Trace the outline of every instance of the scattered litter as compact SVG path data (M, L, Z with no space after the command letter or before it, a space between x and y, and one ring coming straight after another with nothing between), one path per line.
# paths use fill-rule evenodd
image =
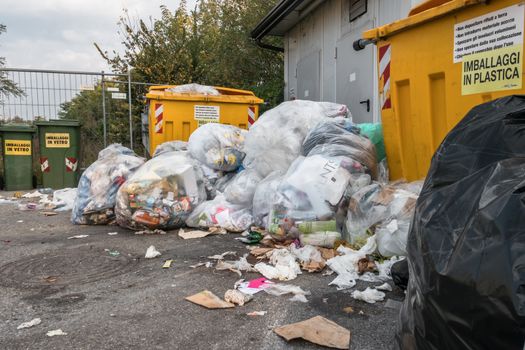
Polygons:
M59 277L57 276L47 276L43 278L44 281L48 283L53 283L57 281Z
M149 230L151 229L147 229L143 230L140 230L135 232L135 235L152 235L156 234L165 235L166 233L166 231L159 229Z
M323 270L326 265L326 261L322 258L321 254L317 248L311 245L306 245L301 248L296 248L296 246L293 242L290 246L290 249L292 253L300 262L302 269L311 272L317 272Z
M267 311L255 311L247 313L248 316L263 316L267 314Z
M178 233L178 236L184 239L192 239L201 238L205 237L209 235L215 234L215 232L199 230L187 231L186 232L182 229L180 229Z
M17 204L17 201L10 200L8 199L0 198L0 204Z
M354 299L364 301L372 304L378 301L383 301L386 294L382 292L368 287L363 291L353 291L351 295Z
M392 287L389 283L385 282L385 283L379 286L376 286L375 288L376 290L385 291L392 291Z
M326 269L322 274L324 276L329 276L333 274L334 272L334 271L330 269Z
M294 339L301 338L315 344L332 348L341 349L349 349L350 343L350 331L340 326L334 322L320 316L317 316L310 319L300 322L275 328L274 332L288 341Z
M22 211L35 211L39 210L44 209L44 206L40 204L34 203L26 203L24 204L20 204L18 205L18 209Z
M57 336L67 335L67 333L62 331L61 329L56 329L58 330L52 330L47 332L46 335L50 337Z
M55 211L68 211L73 209L74 205L77 195L77 188L65 188L63 189L57 190L53 192L53 196L52 201L48 204L53 207Z
M292 255L289 250L282 248L284 249L274 249L271 254L270 259L270 265L265 263L258 263L253 267L265 277L269 279L288 280L292 280L296 278L298 274L302 273L298 263L294 260L296 260L295 256Z
M199 263L198 263L194 265L193 265L188 266L191 268L195 268L206 265L206 263L201 262Z
M104 249L105 252L108 252L109 255L113 257L116 257L120 255L120 252L116 250Z
M37 190L33 191L35 192L26 193L23 195L20 194L20 192L15 192L14 197L17 198L21 198L19 197L26 198L40 198L43 196L47 196L47 194L43 194L41 193Z
M23 223L25 221L21 220L18 220L17 223Z
M155 258L162 255L161 254L152 244L147 250L145 256L146 259L150 259Z
M231 308L236 306L231 303L225 301L221 299L211 292L211 291L205 290L196 294L185 298L187 300L198 305L205 307L209 309L214 309Z
M248 295L243 293L238 290L230 289L225 292L224 299L227 302L242 306L254 298L250 295Z
M71 236L66 239L80 239L85 238L90 236L88 235L74 235L76 236Z
M240 276L242 276L242 275L241 271L245 271L254 272L256 271L251 264L249 264L247 260L247 255L249 254L246 254L237 261L224 261L221 259L218 260L216 267L217 270L229 270L236 273Z
M348 314L353 313L354 313L354 309L352 307L348 306L349 307L345 307L343 310L344 312Z
M247 236L239 237L238 237L234 239L238 240L243 243L248 244L256 244L260 242L263 238L263 236L261 233L253 231L250 231Z
M238 254L234 251L228 251L221 254L210 256L208 256L208 259L220 260L224 259L225 256L230 255L234 255Z
M364 315L364 313L361 309L358 314L360 315Z
M117 235L119 233L117 232L108 232L108 235L113 236L113 235Z
M257 248L250 249L250 254L258 258L260 257L264 258L268 256L266 255L275 249L273 248L259 247L255 247Z
M161 267L166 269L171 267L173 260L169 259L171 260L166 260L163 265L163 266Z
M359 259L357 263L358 267L358 274L361 275L366 272L374 272L378 269L377 268L375 261L368 256L367 257Z
M57 212L49 211L42 211L44 212L40 212L45 216L47 217L50 216L54 216L59 214Z
M206 268L211 268L213 266L212 262L206 262L205 265Z
M32 327L40 324L41 323L41 319L40 318L36 318L28 322L25 322L21 324L17 327L18 330Z
M310 295L310 292L304 290L300 287L295 285L287 284L274 283L263 289L265 292L271 295L278 296L289 294L293 294L295 296L290 299L292 301L298 301L306 303L307 302L306 295Z
M236 288L240 291L245 294L253 295L263 290L272 284L274 283L270 281L263 277L261 278L256 279L246 282L239 283L237 287Z
M13 194L13 198L17 198L17 199L22 197L22 193L20 192L16 192Z

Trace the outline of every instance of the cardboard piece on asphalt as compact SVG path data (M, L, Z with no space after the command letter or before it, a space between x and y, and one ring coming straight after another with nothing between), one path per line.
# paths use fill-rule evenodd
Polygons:
M319 345L339 349L349 349L350 341L350 331L327 319L321 316L317 316L304 321L275 328L274 332L288 341L295 339L300 338Z
M184 298L187 300L198 305L205 307L209 309L215 309L232 308L236 306L231 303L225 301L221 299L210 291L206 290L198 293L191 296Z

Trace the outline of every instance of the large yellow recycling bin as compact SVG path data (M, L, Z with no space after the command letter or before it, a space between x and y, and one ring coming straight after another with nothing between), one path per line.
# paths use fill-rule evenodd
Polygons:
M187 141L192 132L201 125L212 122L231 125L246 129L257 120L259 112L259 104L263 103L263 100L255 96L253 92L220 87L214 87L221 95L208 95L193 93L175 93L167 90L175 86L151 86L146 96L149 104L149 151L152 155L156 147L163 142L175 140Z
M413 8L407 18L363 33L363 39L375 42L378 50L379 90L385 143L391 178L413 180L425 177L433 154L446 135L473 106L507 95L525 93L522 80L523 60L524 5L522 1L512 0L485 1L481 0L431 0Z

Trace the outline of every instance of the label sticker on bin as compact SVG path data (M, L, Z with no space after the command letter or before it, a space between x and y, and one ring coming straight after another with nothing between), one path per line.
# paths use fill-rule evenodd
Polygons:
M4 142L5 155L31 155L31 150L32 144L31 140L10 140L6 139Z
M70 137L69 133L45 133L45 146L48 148L69 148L70 146Z
M453 62L456 63L462 62L465 56L467 55L496 50L517 45L523 45L523 33L524 27L525 7L523 3L520 3L459 23L454 26L454 39Z
M212 122L210 121L219 122L220 118L220 107L218 106L200 105L195 105L194 108L194 119L198 121L202 120L205 121Z

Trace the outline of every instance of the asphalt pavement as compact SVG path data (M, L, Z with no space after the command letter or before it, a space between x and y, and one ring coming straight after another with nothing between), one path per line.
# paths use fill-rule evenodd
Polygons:
M289 301L290 296L272 296L263 292L256 294L254 300L241 307L231 309L209 310L189 302L183 298L204 290L209 290L221 297L240 278L236 273L203 267L191 268L190 265L210 261L205 257L233 250L240 256L248 252L246 245L234 240L235 234L212 236L199 239L183 240L173 230L164 235L138 235L117 226L74 226L69 221L69 211L48 217L39 212L17 210L16 206L2 204L0 210L0 349L294 349L319 349L320 347L302 340L287 342L272 331L274 327L304 320L319 315L331 320L351 331L351 349L367 350L388 349L392 344L398 311L385 306L387 299L402 300L404 293L395 287L393 292L388 292L385 301L372 304L354 300L348 291L338 291L328 284L335 276L304 272L296 279L286 283L298 285L311 292L307 303ZM163 255L154 259L143 259L149 245L154 245ZM17 325L41 317L41 324L25 329L17 330ZM61 328L67 335L48 337L45 332ZM265 316L246 316L250 311L268 311ZM162 265L166 259L174 259L171 269L163 269ZM257 273L246 273L242 276L247 280L260 277ZM362 290L370 284L360 281L354 289ZM350 305L355 312L348 314L342 310ZM89 235L79 239L67 239L75 235ZM118 235L107 235L116 231Z

